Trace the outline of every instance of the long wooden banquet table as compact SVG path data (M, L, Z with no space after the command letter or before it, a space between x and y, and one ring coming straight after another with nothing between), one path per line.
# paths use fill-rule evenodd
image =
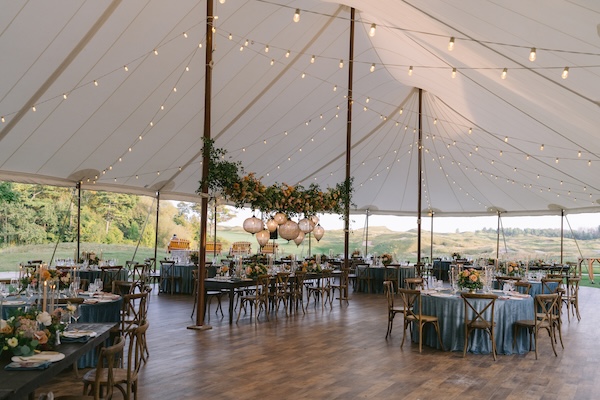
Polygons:
M84 303L80 305L80 314L79 323L109 323L113 325L120 321L120 312L123 300L122 297L108 298L96 298L87 296L86 298L93 298L99 302L92 304ZM25 299L20 299L16 298L13 300L9 300L3 304L2 318L7 319L12 312L18 308L27 306ZM90 352L81 356L78 361L78 368L86 368L95 367L97 360L97 354L94 352ZM36 297L32 298L34 302Z
M465 313L463 300L459 293L454 294L446 291L427 290L422 292L422 313L426 315L433 315L438 317L439 325L443 344L446 351L463 351L464 345L464 319ZM496 327L494 332L497 352L499 354L522 354L529 351L529 340L526 330L519 330L514 348L513 347L513 324L518 320L533 320L534 314L533 297L512 296L508 299L497 299L495 306L495 317ZM469 352L480 354L487 354L491 352L491 343L487 334L481 330L474 330L469 339ZM424 327L423 336L423 344L440 349L435 330L429 323ZM418 331L416 328L413 332L413 340L418 342ZM491 318L491 310L486 310L485 318ZM493 291L493 294L503 295L501 291Z
M10 354L3 354L0 358L0 400L4 400L23 399L28 397L32 399L37 388L47 383L58 374L65 369L73 365L73 363L88 352L93 352L97 346L103 345L109 337L111 328L116 324L108 323L85 323L83 324L74 324L70 327L85 330L91 330L96 332L97 336L90 338L86 343L64 343L56 347L56 351L64 354L66 356L62 360L52 363L48 368L40 370L4 370L5 366L10 363Z
M235 293L236 289L251 287L256 285L256 280L247 278L243 279L238 279L232 278L226 279L216 277L205 279L205 290L207 291L211 290L228 291L229 295L229 324L233 323L234 308L235 302ZM304 281L317 280L317 284L320 284L320 279L323 275L319 273L307 273ZM294 276L292 273L289 278L289 282L294 282ZM272 282L276 281L274 275L272 278Z

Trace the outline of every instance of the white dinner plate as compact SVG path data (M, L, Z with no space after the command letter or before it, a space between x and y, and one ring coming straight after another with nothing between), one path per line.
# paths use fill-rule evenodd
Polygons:
M449 293L431 293L430 296L435 297L453 297L453 295Z
M43 361L56 362L61 360L65 358L65 354L53 351L43 351L28 357L16 356L12 356L11 360L16 362L31 361Z
M80 338L86 336L93 337L97 336L97 333L93 331L77 330L75 331L68 331L62 332L62 336L64 337L73 338Z
M7 301L5 301L4 300L3 305L24 305L25 303L25 301L11 300Z

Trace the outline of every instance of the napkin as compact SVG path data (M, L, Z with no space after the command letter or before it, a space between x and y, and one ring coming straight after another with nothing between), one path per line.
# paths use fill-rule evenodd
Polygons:
M89 335L85 335L83 336L61 336L61 342L64 343L83 343L87 342L90 338L90 336Z
M509 296L514 297L527 298L531 296L528 294L521 293L516 291L512 291L508 293L511 295Z
M51 363L48 361L16 361L12 362L5 366L5 370L19 370L23 371L28 370L40 370L45 369L49 367Z
M99 292L101 293L96 293L92 296L95 298L97 298L107 300L116 300L120 298L120 296L115 294L109 293Z

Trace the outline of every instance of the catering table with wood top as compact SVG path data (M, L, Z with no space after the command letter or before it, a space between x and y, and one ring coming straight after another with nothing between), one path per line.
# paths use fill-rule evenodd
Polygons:
M49 368L38 370L5 370L4 367L10 363L10 354L0 356L0 400L11 400L16 399L21 400L27 398L34 398L36 388L48 383L53 378L62 371L70 366L83 355L91 351L94 351L97 346L103 345L109 337L110 331L115 324L108 323L104 324L95 324L86 323L70 325L78 329L95 331L97 335L91 338L85 343L64 343L56 347L56 351L65 354L64 359L50 364Z
M80 314L79 323L110 323L113 325L120 322L120 312L122 305L123 297L104 299L100 297L95 298L85 297L88 301L97 300L95 304L86 304L84 303L80 305ZM89 352L81 357L78 362L78 368L87 368L96 366L97 356L96 352ZM8 318L13 311L20 307L26 307L25 301L20 301L16 299L11 303L3 306L3 319Z
M454 351L463 351L464 343L464 303L459 293L439 292L429 290L422 292L422 313L426 315L433 315L438 317L442 340L445 350ZM495 317L496 327L494 332L496 343L497 354L522 354L529 352L529 340L526 330L519 330L515 346L513 349L513 324L518 320L534 319L533 297L512 297L508 299L497 299L495 306ZM473 332L469 339L469 351L478 354L487 354L491 352L491 344L488 334L478 329ZM423 336L423 344L439 349L437 335L430 323L424 327ZM418 342L418 329L413 329L413 340ZM491 318L491 310L486 310L485 318ZM503 295L498 291L493 291L494 294Z
M247 278L241 279L237 278L217 277L205 279L205 290L207 291L211 290L224 291L228 291L229 295L229 323L232 324L233 320L235 300L235 293L236 289L255 286L257 281L254 279ZM305 281L316 280L319 286L322 274L318 273L308 273L305 277ZM294 282L294 276L292 273L289 278L289 283ZM275 276L272 277L272 283L275 279Z

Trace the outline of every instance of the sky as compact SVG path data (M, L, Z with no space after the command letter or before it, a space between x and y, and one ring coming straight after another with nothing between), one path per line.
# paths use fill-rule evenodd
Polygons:
M487 217L440 217L434 218L433 231L440 233L463 232L480 230L484 228L496 229L499 221L495 215ZM561 229L561 216L540 216L536 217L501 217L502 228L536 228L540 229L551 228ZM369 220L369 227L384 226L393 231L406 231L417 227L415 217L403 217L370 215ZM573 230L585 228L598 228L600 224L600 214L567 214L564 224L565 231L569 231L569 224ZM321 225L327 230L334 230L343 229L345 221L336 215L319 215ZM251 217L253 213L248 209L234 209L237 213L237 217L223 224L227 226L242 226L244 219ZM350 230L365 228L365 215L351 215ZM432 220L428 217L423 217L422 224L422 230L430 231Z

